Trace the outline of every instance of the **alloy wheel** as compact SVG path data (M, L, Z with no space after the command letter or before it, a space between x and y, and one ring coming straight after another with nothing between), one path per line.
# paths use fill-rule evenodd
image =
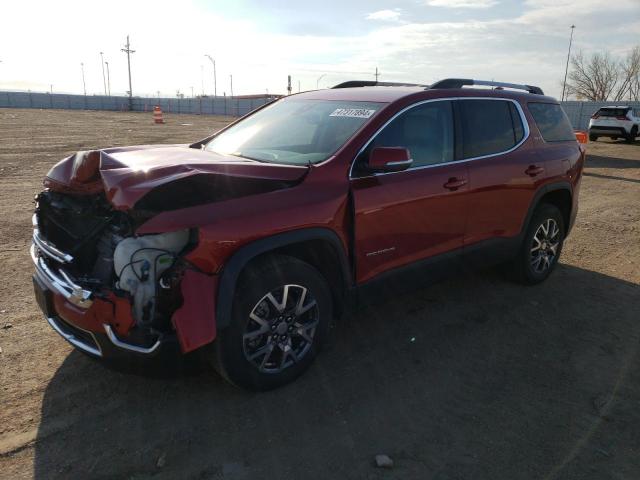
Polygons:
M534 235L532 245L530 252L530 260L532 269L535 273L540 274L550 268L557 255L560 242L560 229L556 221L552 218L548 218L541 223Z
M319 321L319 310L316 300L307 288L299 285L287 284L273 290L262 297L253 308L249 315L249 321L243 336L243 349L245 358L262 372L267 373L278 373L298 362L310 351Z

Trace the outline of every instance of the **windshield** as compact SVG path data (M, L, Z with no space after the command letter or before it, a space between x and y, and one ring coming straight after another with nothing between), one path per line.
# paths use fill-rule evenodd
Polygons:
M279 101L259 111L218 135L206 145L205 150L267 162L297 165L303 165L322 162L332 155L366 122L372 117L382 104L370 102L312 100L300 100L291 98Z

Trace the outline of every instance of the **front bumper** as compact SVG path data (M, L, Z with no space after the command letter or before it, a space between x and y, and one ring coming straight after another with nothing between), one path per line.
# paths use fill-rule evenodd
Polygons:
M35 269L34 286L38 302L52 328L75 347L91 355L99 357L114 356L123 353L141 356L154 356L163 351L180 351L186 353L212 342L216 336L215 311L215 297L217 290L217 276L209 275L193 270L187 270L181 283L183 304L174 312L171 321L176 330L152 335L132 335L135 326L130 299L110 293L99 295L78 285L67 271L74 257L61 251L40 235L35 214L33 218L34 234L30 252Z
M105 351L114 349L144 355L155 354L163 344L170 340L171 335L159 335L145 346L123 340L120 338L129 332L134 323L131 313L130 302L126 299L112 295L106 298L97 297L93 292L77 285L71 275L65 271L65 265L73 262L73 257L59 250L42 238L37 227L37 221L34 215L34 225L33 242L30 249L31 257L35 267L34 286L37 301L51 327L73 346L93 356L100 357L105 356Z

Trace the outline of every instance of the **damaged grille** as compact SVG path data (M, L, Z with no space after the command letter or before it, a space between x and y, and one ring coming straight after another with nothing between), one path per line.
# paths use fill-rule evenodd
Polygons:
M82 284L96 286L108 282L112 274L113 250L118 239L130 234L132 229L131 222L124 213L115 211L109 205L103 195L85 196L75 196L46 191L37 196L36 220L40 238L49 246L66 255L69 260L69 272ZM108 264L103 266L105 259Z

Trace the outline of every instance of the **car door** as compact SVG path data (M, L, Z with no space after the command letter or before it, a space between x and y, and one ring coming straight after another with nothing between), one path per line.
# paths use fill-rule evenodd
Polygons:
M465 164L454 163L454 137L452 101L430 101L417 104L398 114L380 130L358 156L351 171L351 184L354 207L354 243L356 263L356 275L358 282L364 282L385 271L422 259L462 248L467 206L467 168ZM374 147L404 147L410 151L413 163L409 169L397 172L375 173L367 169L368 155Z
M496 240L505 240L518 235L530 204L537 190L547 174L545 160L537 154L533 139L529 139L529 129L523 110L517 102L506 99L481 98L457 100L461 118L463 145L463 156L469 166L469 213L464 242L466 251L472 251L474 246L501 246Z

